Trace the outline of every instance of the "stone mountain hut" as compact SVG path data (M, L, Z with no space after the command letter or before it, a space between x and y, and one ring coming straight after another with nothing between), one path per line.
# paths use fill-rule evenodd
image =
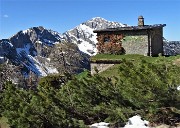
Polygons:
M113 54L117 52L118 55L118 51L121 54L139 54L151 56L156 56L159 54L163 54L163 27L167 26L166 25L166 24L145 25L144 24L144 20L143 16L139 16L138 19L138 25L136 26L129 26L113 28L108 28L104 29L94 30L94 33L97 33L97 41L98 39L97 48L99 53L108 53L111 48L109 48L103 49L107 46L110 45L115 47L115 50L116 52L111 51L110 53ZM118 45L113 45L115 44L120 44ZM120 49L119 51L116 49Z

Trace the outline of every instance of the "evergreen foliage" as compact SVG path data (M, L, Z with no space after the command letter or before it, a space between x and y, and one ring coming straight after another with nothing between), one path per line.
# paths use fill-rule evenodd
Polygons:
M168 112L169 116L165 119L163 114L159 117L158 113L162 113L161 111L162 109L171 108L175 108L180 109L179 103L180 103L179 97L180 95L180 91L177 90L177 86L179 85L180 81L180 77L179 73L180 71L180 67L173 65L166 64L162 62L155 64L149 63L144 60L143 59L141 63L140 64L135 66L132 62L126 61L119 67L120 72L119 73L120 78L119 83L120 83L119 87L121 87L120 92L123 96L123 98L124 98L131 102L134 106L133 110L143 110L139 113L148 119L152 122L160 121L158 118L164 118L163 122L168 123L173 123L171 122L170 122L171 116L177 116L174 118L178 118L179 114L178 114L174 111ZM132 70L127 70L130 69Z
M37 86L36 90L26 89L19 88L10 82L6 82L4 90L0 94L0 108L1 116L6 117L10 126L21 128L29 128L33 127L38 128L56 128L60 127L75 128L83 128L92 123L103 121L114 123L123 123L131 116L138 114L152 122L159 123L174 124L179 121L180 112L180 93L177 89L180 83L180 67L162 61L156 62L159 64L154 64L143 60L139 63L134 63L131 61L123 60L118 69L118 75L113 78L103 77L98 74L93 76L87 71L75 77L69 74L61 75L52 75L42 78Z

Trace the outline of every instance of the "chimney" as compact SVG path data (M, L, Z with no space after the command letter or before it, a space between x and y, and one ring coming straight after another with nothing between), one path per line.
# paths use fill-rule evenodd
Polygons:
M144 26L144 20L143 16L139 16L138 19L138 26L140 27Z

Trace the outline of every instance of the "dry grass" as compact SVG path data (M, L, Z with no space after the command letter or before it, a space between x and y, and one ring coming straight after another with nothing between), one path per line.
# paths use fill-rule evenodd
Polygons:
M180 58L173 61L175 62L172 62L176 65L180 66Z
M8 122L6 118L4 117L0 117L0 128L10 128L10 127L7 122Z

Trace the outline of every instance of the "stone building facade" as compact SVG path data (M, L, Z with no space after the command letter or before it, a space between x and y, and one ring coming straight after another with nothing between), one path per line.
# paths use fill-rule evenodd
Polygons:
M99 48L103 47L108 44L113 43L118 44L120 44L114 47L118 48L120 48L119 47L125 51L122 51L126 54L139 54L151 56L156 56L161 53L162 55L163 53L163 28L164 26L165 28L166 24L144 25L144 20L143 16L139 16L138 19L138 26L130 26L114 28L110 28L104 29L94 30L94 33L97 33L97 41L98 39L97 47ZM104 50L98 50L99 53L104 53Z

